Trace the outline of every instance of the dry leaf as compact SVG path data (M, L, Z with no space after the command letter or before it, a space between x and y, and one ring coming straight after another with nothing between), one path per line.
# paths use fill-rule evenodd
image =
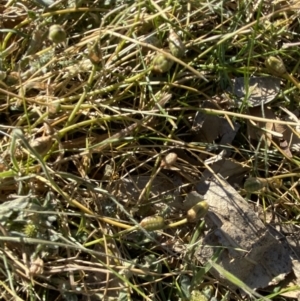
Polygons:
M225 157L226 153L224 154L223 155L223 150L220 154L205 160L205 163L210 166L211 170L213 170L215 174L219 174L223 177L227 179L227 180L230 184L241 185L243 180L243 175L250 170L250 167L239 162L231 158L227 158ZM212 176L212 172L207 169L203 172L202 176L202 180L205 180Z
M286 275L292 271L292 264L289 251L281 241L275 238L257 216L250 206L223 178L221 183L215 179L198 185L197 190L200 192L207 191L204 196L210 207L205 219L210 230L201 243L201 246L197 253L197 258L203 262L207 262L220 247L224 248L218 260L219 263L222 267L242 281L252 289L261 288L277 283L283 279ZM219 279L222 277L215 271L213 271L214 275ZM224 282L229 282L225 278Z
M238 98L237 102L237 106L241 106L243 102L247 92L247 85L248 87L248 91L249 95L247 99L246 105L249 107L255 107L267 104L268 103L275 99L280 90L280 79L273 77L250 77L248 80L243 77L233 79L232 83L232 87L228 89L231 92Z
M232 122L234 126L234 130L225 118L213 115L210 115L203 112L198 111L195 117L193 124L192 130L196 133L196 137L192 140L196 141L211 143L218 138L220 138L220 144L230 144L233 140L236 134L240 127L239 123Z

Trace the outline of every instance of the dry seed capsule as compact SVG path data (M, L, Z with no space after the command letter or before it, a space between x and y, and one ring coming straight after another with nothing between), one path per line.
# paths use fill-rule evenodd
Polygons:
M177 158L177 154L172 152L168 154L167 154L165 158L163 158L161 163L161 167L170 167L176 162Z
M271 179L268 181L270 185L274 188L280 188L282 185L282 179Z
M269 72L276 76L282 76L286 74L287 72L284 64L281 58L276 57L272 56L271 56L266 59L265 64Z
M53 43L58 44L64 42L66 39L66 33L62 26L58 25L52 25L51 27L50 25L48 37Z
M247 178L244 184L244 189L248 192L255 192L260 190L267 186L266 185L265 181L262 180L264 179L254 177L250 177L248 178Z
M169 48L172 54L173 55L178 58L180 58L184 56L185 54L185 47L180 38L171 28L168 39L169 43Z
M37 138L36 139L30 142L30 145L39 155L44 156L51 148L53 143L52 142L52 137L50 136L45 136Z
M160 53L154 57L152 65L153 65L153 71L159 73L163 73L168 72L171 68L173 64L173 61L167 58L164 54Z
M146 230L151 231L160 230L164 228L165 226L165 222L163 217L159 216L149 216L145 218L140 222L140 225Z
M195 205L190 209L187 212L187 221L189 222L193 222L204 217L208 211L209 206L207 202L205 201L201 201Z
M97 65L99 65L101 63L102 59L102 52L99 41L97 41L91 46L92 45L88 45L88 57L92 64Z

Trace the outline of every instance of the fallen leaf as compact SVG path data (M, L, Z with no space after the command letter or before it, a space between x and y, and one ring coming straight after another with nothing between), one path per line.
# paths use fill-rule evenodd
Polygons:
M224 155L223 154L223 150L221 153L217 155L206 160L205 159L205 164L210 166L211 170L216 174L218 174L223 175L221 176L227 179L227 180L230 184L241 185L243 180L243 175L250 170L250 167L235 160L231 158L227 158L226 155L226 151ZM212 172L210 170L206 169L203 173L201 178L203 181L207 179L212 176Z
M280 90L280 79L275 77L251 77L247 79L243 77L239 77L241 78L236 78L232 80L232 87L227 89L237 97L236 104L238 106L242 106L244 99L248 92L248 98L247 96L246 103L247 107L257 107L268 103L275 99ZM248 86L248 90L247 92L247 88Z
M205 218L206 223L210 230L205 236L202 242L199 243L200 247L196 254L197 258L203 262L207 262L213 255L218 250L222 247L223 251L219 257L218 262L220 266L239 279L252 289L261 288L280 282L286 275L292 271L292 263L289 251L283 243L272 235L269 230L258 217L247 202L237 193L235 189L222 178L221 183L215 179L201 183L196 187L200 194L205 192L204 196L210 207L210 209ZM212 272L215 276L230 285L227 279L222 279L221 275L215 270Z
M198 141L210 143L219 138L220 140L219 144L225 145L231 143L240 127L239 123L233 122L234 130L226 119L227 118L207 114L204 112L197 111L193 124L192 129L196 134L193 140L197 142Z

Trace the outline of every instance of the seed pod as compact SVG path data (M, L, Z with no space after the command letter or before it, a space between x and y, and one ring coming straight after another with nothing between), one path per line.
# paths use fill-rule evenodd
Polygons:
M58 25L53 25L49 28L49 32L48 37L53 43L58 44L64 42L66 39L66 33L62 26Z
M157 73L163 73L168 72L171 68L173 64L173 61L167 58L164 54L160 53L156 55L153 60L153 71Z
M40 137L30 142L30 146L38 153L39 153L39 155L43 156L51 149L52 145L52 137L50 136L42 136L44 137Z
M184 56L185 54L185 47L180 38L175 32L171 29L169 33L168 42L169 40L169 48L171 52L175 57L180 58Z
M172 152L168 154L164 157L166 158L163 158L161 163L161 167L168 167L166 168L170 167L176 162L177 158L177 154Z
M88 58L90 59L91 63L95 65L99 65L101 63L102 59L102 52L99 41L96 41L92 46L88 45Z
M195 205L190 209L187 212L187 221L189 222L193 222L204 217L208 211L209 207L208 203L205 201L201 201Z
M274 188L280 188L282 185L282 179L272 179L272 178L268 180L268 183Z
M165 222L163 217L159 216L149 216L145 218L140 222L140 225L146 230L151 231L160 230L164 228L165 226Z
M247 192L252 193L250 192L255 192L261 190L267 186L267 181L264 179L259 178L255 177L251 177L247 178L244 184L244 188Z
M267 68L270 73L276 76L282 76L286 74L287 72L284 64L281 58L272 56L271 56L266 59L265 64Z

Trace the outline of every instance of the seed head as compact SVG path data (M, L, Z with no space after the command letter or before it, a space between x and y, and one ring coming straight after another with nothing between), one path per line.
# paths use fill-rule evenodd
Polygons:
M190 209L187 212L187 218L188 222L195 222L195 221L204 217L208 211L209 207L208 203L206 201L202 201L200 202L199 202Z
M169 43L169 48L173 56L180 58L184 56L185 54L185 47L177 33L171 29L169 35L168 39Z
M162 167L170 168L175 163L177 159L177 154L172 152L168 154L162 159L161 166Z
M149 216L145 218L139 224L145 229L149 231L161 230L162 229L165 227L165 222L163 217L159 216Z
M62 26L56 24L51 26L50 25L48 37L53 43L57 44L65 42L66 38L66 33Z
M282 76L286 74L287 72L284 64L281 58L272 56L271 56L266 59L265 64L267 68L270 73L276 76Z
M173 61L167 58L164 54L160 53L156 55L153 60L153 71L157 73L163 73L168 72L171 68L173 64Z

